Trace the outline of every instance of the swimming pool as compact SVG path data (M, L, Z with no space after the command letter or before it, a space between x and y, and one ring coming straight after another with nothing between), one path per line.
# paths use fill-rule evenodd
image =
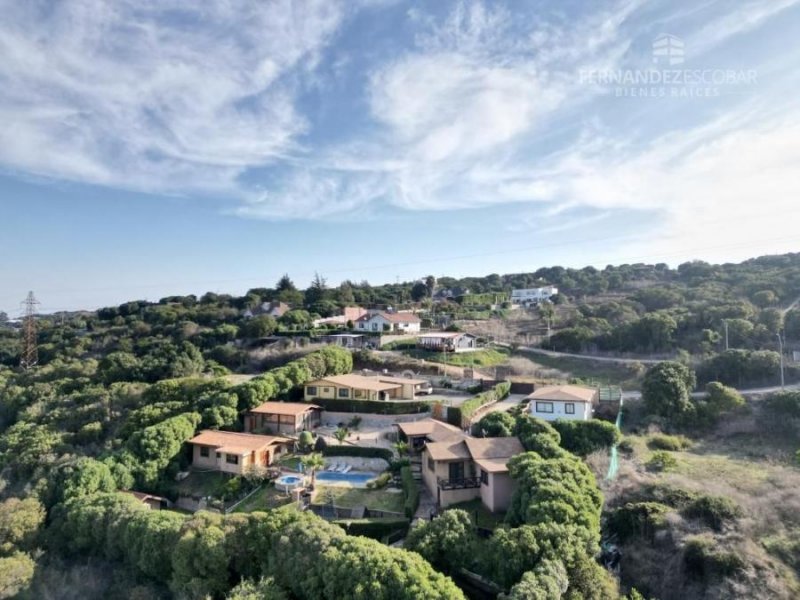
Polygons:
M302 485L303 480L301 476L291 475L283 475L276 480L275 483L276 488L287 493L293 489Z
M367 482L375 478L376 474L363 472L352 472L344 473L325 471L317 473L316 478L317 482L329 483L350 484L359 487L365 486Z

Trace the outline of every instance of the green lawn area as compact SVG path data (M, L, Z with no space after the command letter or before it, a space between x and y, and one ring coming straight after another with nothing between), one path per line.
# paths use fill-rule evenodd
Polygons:
M203 472L197 471L191 471L188 477L181 481L175 484L175 488L180 495L195 496L209 496L216 497L220 495L224 486L232 476L216 471Z
M235 508L233 512L243 512L264 511L273 509L292 504L292 498L284 493L275 489L274 485L268 484L264 484L260 489L245 500Z
M451 505L446 510L459 509L468 512L476 526L479 527L493 530L499 525L503 523L505 518L505 513L492 513L484 506L480 499L475 499L469 501Z
M301 461L300 457L289 455L281 458L277 463L282 467L296 471L300 471L300 467Z
M345 507L365 506L371 509L383 510L402 513L404 503L402 490L392 491L388 488L377 490L331 486L324 486L317 484L314 503L327 503L332 496L335 505Z
M504 348L485 348L474 352L452 353L440 353L417 349L411 350L406 350L405 354L419 359L461 367L489 367L501 364L509 358L509 351Z

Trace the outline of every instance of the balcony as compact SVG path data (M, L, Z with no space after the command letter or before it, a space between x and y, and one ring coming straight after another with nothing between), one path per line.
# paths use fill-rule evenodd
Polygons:
M438 488L444 491L462 489L479 488L481 485L480 477L466 477L468 478L452 479L438 479Z

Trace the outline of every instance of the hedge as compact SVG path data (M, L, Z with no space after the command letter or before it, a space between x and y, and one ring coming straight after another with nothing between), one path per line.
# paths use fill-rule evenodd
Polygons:
M420 496L419 486L413 475L410 466L405 466L401 468L401 474L402 486L405 498L404 503L404 511L407 518L412 519L419 506Z
M430 410L430 401L404 401L400 402L394 401L360 400L332 398L315 398L310 401L326 410L334 412L347 412L391 415L424 413Z
M323 456L339 456L352 457L375 458L381 458L390 463L393 457L392 450L385 448L356 446L341 444L339 445L328 445L322 451Z
M462 403L460 407L450 407L447 412L447 419L450 424L463 428L469 427L471 417L481 406L501 400L508 396L511 386L511 382L505 381L496 385L492 388Z
M387 536L399 531L406 531L409 526L409 520L404 518L365 518L361 519L343 519L331 521L335 524L341 527L350 535L359 535L380 541Z

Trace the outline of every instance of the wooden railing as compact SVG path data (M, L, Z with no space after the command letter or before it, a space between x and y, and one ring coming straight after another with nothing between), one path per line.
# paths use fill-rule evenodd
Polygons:
M451 479L438 479L438 485L441 490L469 489L470 488L479 488L481 484L480 477L467 477L469 478Z

